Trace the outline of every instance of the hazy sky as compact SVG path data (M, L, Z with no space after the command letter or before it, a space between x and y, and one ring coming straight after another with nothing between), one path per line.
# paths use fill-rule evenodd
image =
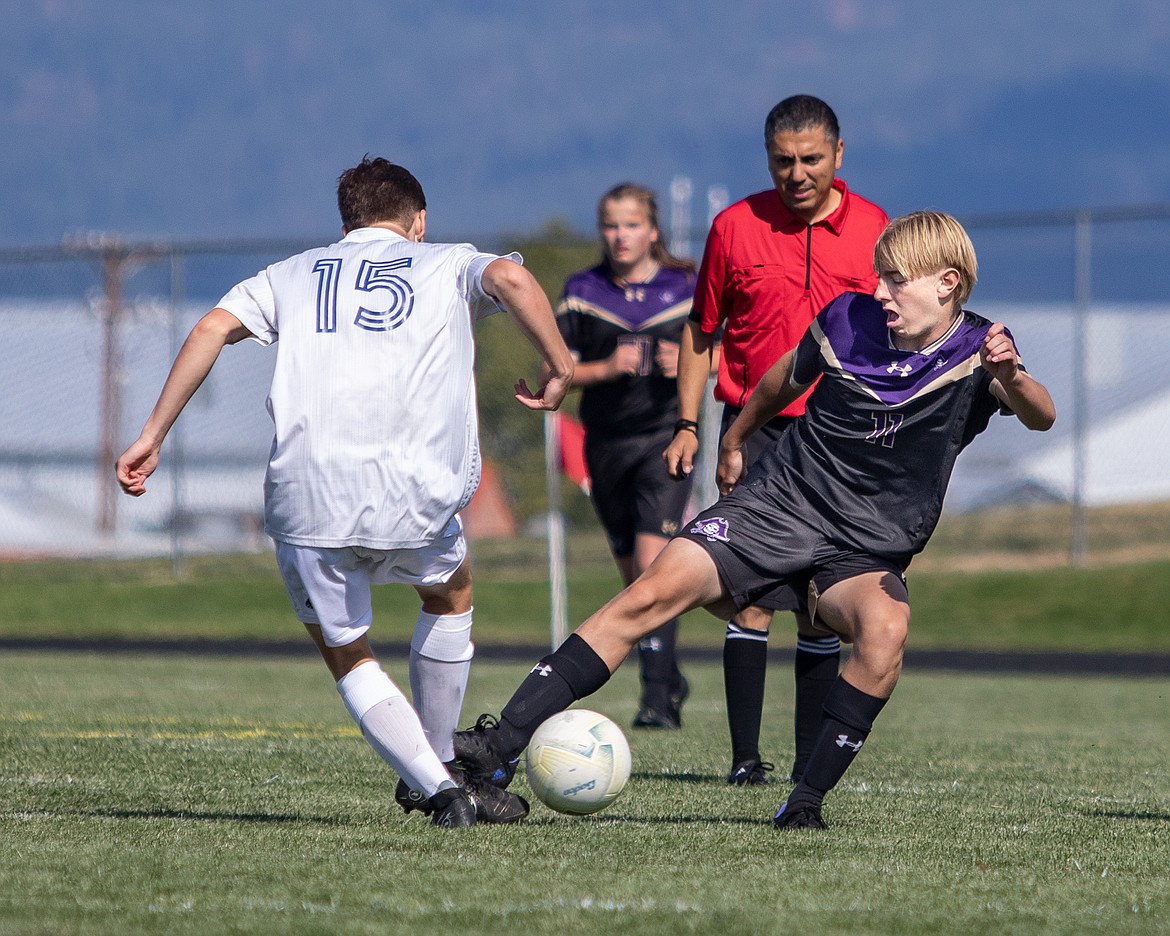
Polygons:
M406 164L429 193L431 234L442 236L529 230L558 215L589 231L597 195L619 180L639 180L665 193L674 174L691 176L700 198L709 185L724 185L734 199L766 186L762 121L771 104L794 92L816 93L837 109L846 143L844 178L893 213L928 206L963 213L1170 201L1170 5L1164 0L1093 2L1086 0L824 0L820 2L617 2L394 0L157 3L122 0L2 0L5 28L0 34L0 215L3 244L47 244L83 229L179 238L332 234L338 227L333 191L338 172L370 151Z

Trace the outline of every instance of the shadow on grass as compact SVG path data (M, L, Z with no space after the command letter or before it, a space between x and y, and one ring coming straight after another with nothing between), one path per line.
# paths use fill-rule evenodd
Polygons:
M719 815L720 816L690 814L673 816L621 814L607 811L603 815L549 817L529 818L522 824L527 827L538 827L560 825L562 819L575 819L600 824L679 825L730 826L754 827L759 826L771 826L772 820L771 815L765 816Z
M225 821L262 824L273 823L300 823L333 826L340 826L350 824L336 817L309 816L297 814L246 813L226 811L221 812L162 808L148 809L81 809L70 811L70 815L100 818L131 819L154 819L200 821Z
M726 778L720 775L697 773L688 771L680 772L663 772L633 771L630 779L649 780L666 780L674 782L694 784L717 783L726 783Z
M1153 821L1170 822L1170 812L1145 810L1124 810L1086 809L1081 812L1087 816L1095 818L1114 819L1124 819L1140 821Z

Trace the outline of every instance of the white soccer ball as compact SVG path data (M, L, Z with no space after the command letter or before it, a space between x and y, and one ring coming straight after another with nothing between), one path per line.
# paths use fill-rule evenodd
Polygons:
M623 789L631 773L631 756L627 739L616 723L604 715L586 709L570 709L554 715L542 723L532 737L527 748L525 767L527 780L534 794L546 805L559 812L578 815L595 813L612 803Z

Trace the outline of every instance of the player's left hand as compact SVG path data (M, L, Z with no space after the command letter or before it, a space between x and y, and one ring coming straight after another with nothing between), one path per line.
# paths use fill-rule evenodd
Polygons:
M656 343L654 355L657 367L663 376L669 379L676 379L678 370L679 343L660 339Z
M524 378L520 378L514 386L516 400L529 409L553 411L559 408L571 385L571 377L560 377L552 376L538 391L534 392L528 387Z
M1006 332L1005 326L1001 323L995 323L989 329L980 350L980 359L983 367L1002 384L1014 382L1019 370L1019 359L1017 350L1013 342Z

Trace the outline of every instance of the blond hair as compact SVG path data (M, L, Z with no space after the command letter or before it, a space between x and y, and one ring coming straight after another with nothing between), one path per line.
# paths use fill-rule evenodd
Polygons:
M952 267L959 273L960 279L953 296L959 308L968 299L977 280L977 260L974 247L963 226L952 216L936 211L916 211L892 220L880 236L874 248L874 267L876 272L892 271L907 279L913 279Z

